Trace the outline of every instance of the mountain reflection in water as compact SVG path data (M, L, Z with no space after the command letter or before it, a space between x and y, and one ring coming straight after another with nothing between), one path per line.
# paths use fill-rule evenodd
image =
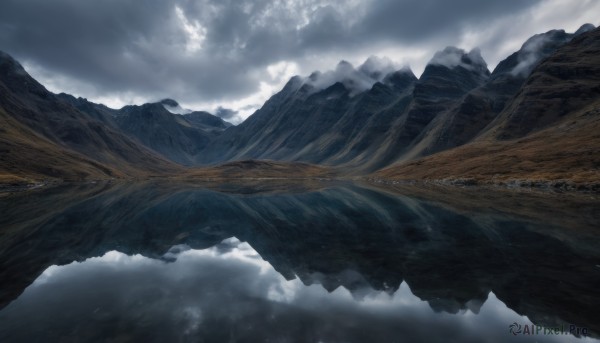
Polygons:
M597 341L568 335L514 336L509 332L509 324L554 326L574 324L588 329L589 336L598 337L600 268L596 199L530 194L499 193L482 198L468 191L403 189L393 192L349 184L287 185L284 189L267 185L233 186L212 190L186 185L134 184L63 187L0 198L2 210L0 252L0 299L5 307L0 310L0 341L212 341L383 342L387 341L468 342L542 341L546 342Z

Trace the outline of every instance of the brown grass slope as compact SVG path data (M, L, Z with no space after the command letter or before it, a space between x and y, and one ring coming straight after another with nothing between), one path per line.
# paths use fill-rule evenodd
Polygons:
M63 148L52 142L10 117L0 107L0 183L28 183L45 179L78 180L89 178L99 179L124 176L124 174L115 169L104 166L80 154Z
M600 184L600 95L600 30L596 29L578 37L545 60L536 68L512 101L490 125L482 136L472 143L410 162L396 165L374 173L373 177L400 180L423 180L468 179L478 182L506 182L512 180L547 181L565 180L580 184Z
M267 160L244 160L225 163L220 165L211 167L190 169L185 173L180 175L181 178L222 180L241 179L279 179L283 178L292 179L323 178L330 178L337 175L334 169L317 165L299 162L283 162Z

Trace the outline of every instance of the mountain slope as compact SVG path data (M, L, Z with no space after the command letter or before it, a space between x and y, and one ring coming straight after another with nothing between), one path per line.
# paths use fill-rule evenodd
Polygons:
M546 185L561 188L576 188L592 190L600 190L600 158L597 152L600 145L600 102L596 102L589 109L571 117L580 122L574 124L570 119L558 125L516 140L475 142L406 163L384 169L373 174L373 178L397 180L439 180L450 183L469 184L479 183L488 184L511 184L527 186L539 186Z
M82 178L102 176L139 176L176 171L178 168L122 134L108 125L80 111L47 90L27 74L20 64L5 53L0 53L0 108L4 125L0 136L8 150L2 153L3 162L0 166L4 173L13 173L15 166L22 169L19 175L46 176L56 178ZM63 154L66 160L59 160ZM45 167L32 167L46 164Z
M110 108L102 104L93 103L84 98L76 98L69 94L63 93L55 95L60 99L70 104L77 109L93 118L106 124L113 127L116 127L116 123L114 122L114 118L118 113L118 111Z
M521 137L554 124L580 109L596 101L600 96L600 30L596 29L573 38L572 42L559 49L535 68L511 104L507 106L492 124L488 135L501 139L508 139Z
M8 115L4 110L0 108L0 183L25 183L46 178L71 179L122 177L123 173L113 168L106 167L101 164L73 151L63 148L45 138Z
M62 93L57 96L91 117L102 122L106 125L120 131L153 151L174 162L185 165L194 165L200 150L206 146L208 142L232 125L222 119L207 112L198 111L182 114L171 112L170 108L180 108L178 103L171 99L165 99L160 102L126 106L118 110L109 108L101 104L96 104L82 98L76 98L70 95Z

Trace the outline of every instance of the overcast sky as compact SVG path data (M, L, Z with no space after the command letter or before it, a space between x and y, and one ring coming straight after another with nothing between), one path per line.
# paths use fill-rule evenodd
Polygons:
M346 1L318 0L103 0L91 1L69 0L1 0L0 5L0 49L16 57L33 76L53 92L65 92L114 107L172 98L187 108L216 112L219 106L239 112L232 121L240 121L258 108L293 75L307 75L316 70L332 70L342 58L358 66L371 55L389 58L398 68L407 63L418 77L435 52L451 44L467 50L478 46L490 69L520 46L531 35L557 28L572 32L587 21L597 25L600 1L587 0L489 0L350 0Z

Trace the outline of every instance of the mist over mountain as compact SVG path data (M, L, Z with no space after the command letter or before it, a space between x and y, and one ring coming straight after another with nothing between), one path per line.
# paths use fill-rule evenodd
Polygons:
M192 110L182 108L175 100L166 98L160 101L161 104L170 112L176 114L187 114L193 111L190 111Z
M309 77L305 78L304 83L313 87L315 92L323 90L339 82L345 86L350 92L350 96L356 95L369 89L377 82L382 82L385 77L396 71L396 67L392 61L386 58L381 58L374 56L370 56L363 64L356 68L350 63L346 61L340 61L334 70L327 71L323 73L317 71L311 74Z

